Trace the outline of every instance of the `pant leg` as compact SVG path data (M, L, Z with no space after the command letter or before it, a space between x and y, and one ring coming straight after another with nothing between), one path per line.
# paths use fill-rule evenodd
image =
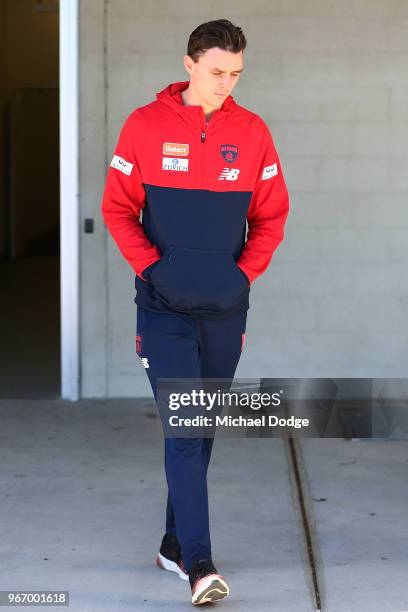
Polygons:
M230 380L232 384L236 369L243 350L245 339L247 316L247 312L230 318L221 320L210 320L206 319L200 320L199 327L199 331L201 354L201 375L203 379L203 386L206 378L224 378ZM214 439L209 437L204 439L204 445L207 469L210 461ZM223 391L229 391L230 386Z
M184 564L188 570L194 560L211 556L209 529L206 455L203 449L203 438L168 438L164 437L165 470L168 487L168 496L166 512L166 531L175 532L182 548ZM185 315L153 313L137 306L137 344L138 354L145 366L154 395L157 400L157 383L159 378L200 378L201 357L199 347L198 328L197 321Z
M176 524L175 515L169 492L168 493L167 497L166 516L165 529L167 533L171 533L176 535ZM204 459L206 476L211 455L214 438L202 438L202 447ZM208 546L211 548L211 545Z
M245 340L247 312L224 320L209 320L203 319L198 321L199 351L201 358L200 370L202 378L226 378L232 381L241 356ZM168 496L166 514L166 530L170 533L176 533L174 511L171 503L170 496ZM207 474L212 452L214 437L207 437L202 439L206 474Z
M201 355L201 374L203 378L224 378L233 380L235 373L243 348L246 330L247 312L229 318L220 320L201 319L199 324Z

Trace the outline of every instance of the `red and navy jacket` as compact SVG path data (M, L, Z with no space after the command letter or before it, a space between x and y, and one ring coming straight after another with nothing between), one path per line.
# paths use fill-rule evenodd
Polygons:
M201 105L184 105L180 92L188 87L189 81L172 83L156 95L156 100L134 110L127 118L122 128L107 174L101 209L104 222L122 254L135 272L136 304L157 312L180 312L196 318L224 318L248 309L250 287L254 280L265 271L284 235L284 228L289 208L289 198L279 159L268 126L258 115L237 104L230 94L219 109L213 112L207 124Z

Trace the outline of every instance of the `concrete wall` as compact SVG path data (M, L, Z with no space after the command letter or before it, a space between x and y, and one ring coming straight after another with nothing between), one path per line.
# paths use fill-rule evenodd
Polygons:
M260 114L269 124L279 153L292 200L285 238L266 273L252 285L246 344L236 376L395 377L406 376L408 284L403 280L408 271L407 138L408 108L408 3L401 0L346 0L336 3L325 0L273 0L192 2L188 0L89 0L81 4L80 24L81 120L81 216L96 218L96 234L81 234L82 396L151 396L144 369L135 355L135 315L133 273L102 225L100 210L105 171L122 124L131 110L155 98L155 93L171 82L188 78L182 63L189 33L203 21L226 17L243 28L249 43L244 55L245 71L233 94L237 102Z

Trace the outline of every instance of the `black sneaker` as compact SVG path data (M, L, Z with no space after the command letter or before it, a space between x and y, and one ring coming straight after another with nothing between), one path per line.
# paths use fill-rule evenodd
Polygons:
M166 533L163 538L160 548L160 552L157 554L156 561L157 566L165 570L176 572L180 578L187 581L189 577L188 573L184 566L181 549L180 545L176 536L172 534Z
M213 564L211 559L201 559L192 565L189 574L189 579L192 595L192 603L198 605L219 600L229 595L229 588L223 576L219 574Z

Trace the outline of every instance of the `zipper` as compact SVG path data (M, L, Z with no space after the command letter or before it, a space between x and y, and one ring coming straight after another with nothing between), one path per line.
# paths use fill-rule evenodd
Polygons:
M202 150L202 165L201 163L202 169L202 175L201 186L204 190L205 184L205 147L203 147ZM201 143L205 145L206 139L206 132L204 129L201 133Z
M200 135L201 144L206 145L206 137L208 129L210 126L210 122L214 123L214 115L219 111L217 110L213 111L213 112L207 125L205 117L204 112L201 108L201 115L204 120L205 127L201 129L201 137ZM202 167L202 188L205 188L205 161L206 147L202 147L202 163L201 165Z

